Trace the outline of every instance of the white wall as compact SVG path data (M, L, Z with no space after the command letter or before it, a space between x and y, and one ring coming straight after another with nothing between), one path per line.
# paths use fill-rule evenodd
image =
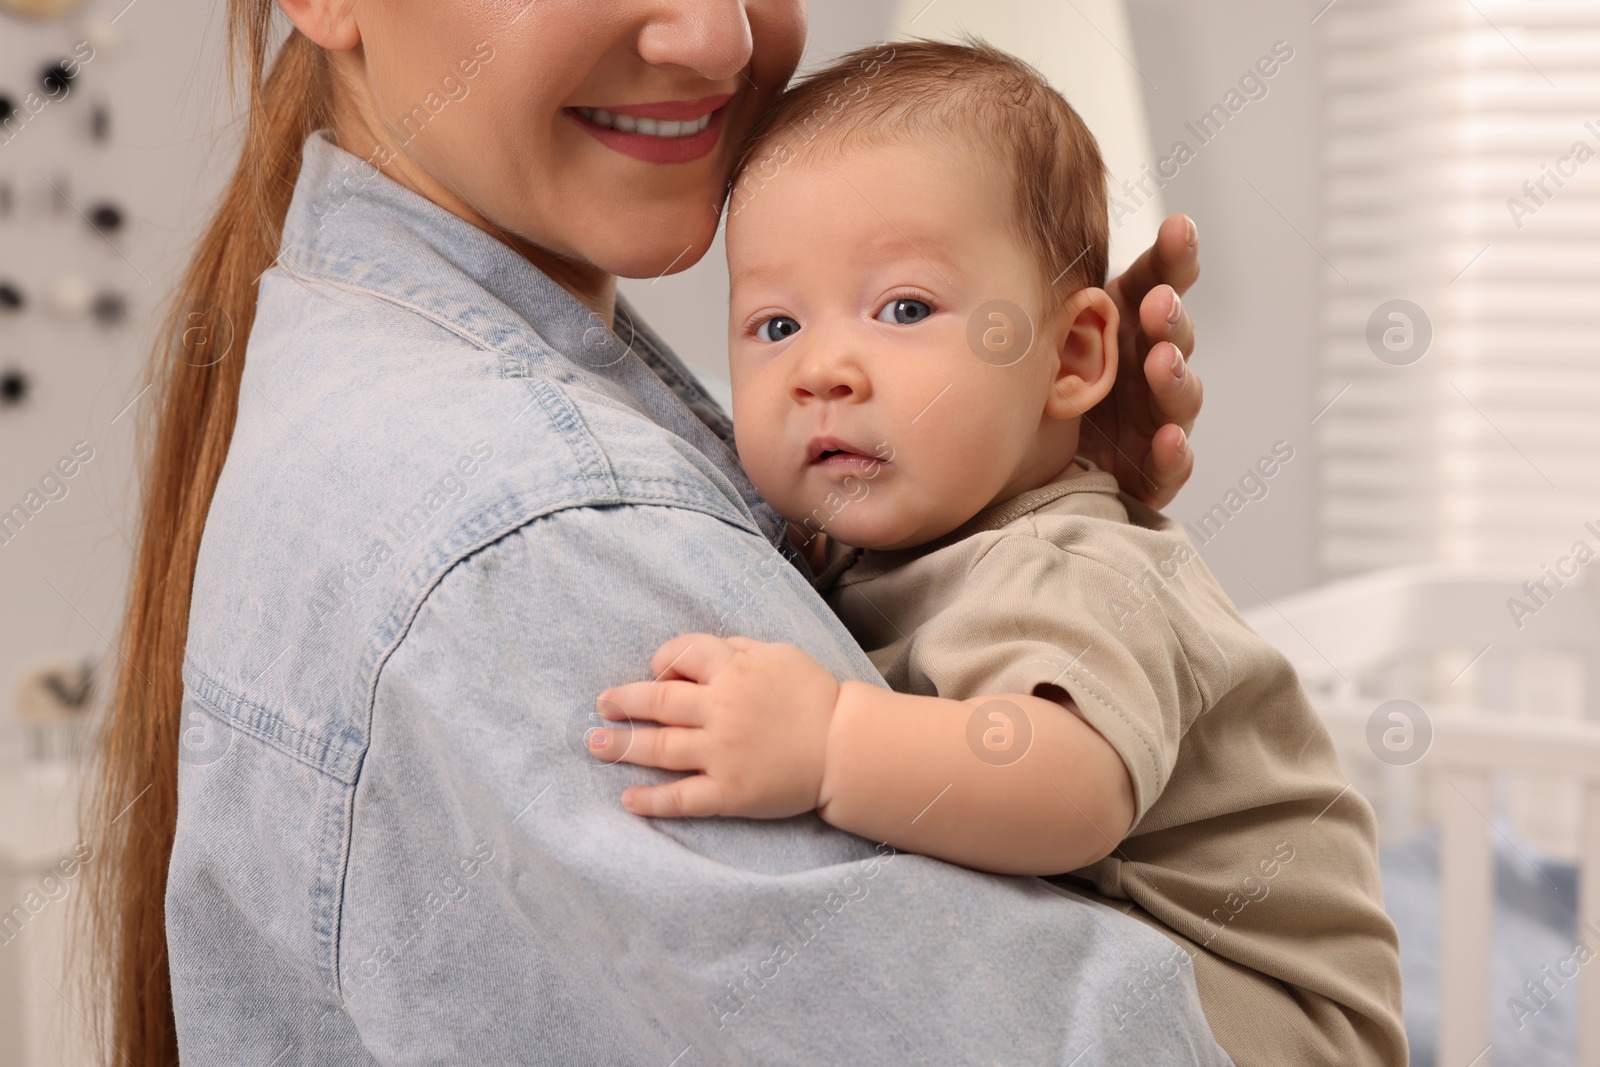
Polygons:
M1159 88L1146 94L1156 155L1169 156L1175 141L1186 140L1196 155L1163 190L1169 210L1190 212L1201 229L1203 277L1186 302L1200 331L1196 362L1206 381L1205 413L1193 437L1198 467L1190 484L1169 511L1176 519L1191 521L1218 503L1278 440L1293 446L1295 458L1268 482L1269 496L1245 505L1200 552L1236 601L1244 606L1315 584L1315 453L1312 440L1322 258L1310 242L1319 240L1320 128L1316 4L1243 0L1201 5L1172 0L1128 0L1140 65ZM1278 40L1292 46L1295 56L1268 81L1265 98L1247 103L1207 145L1185 127L1226 95Z
M900 0L892 28L893 36L959 40L973 35L1032 64L1069 100L1094 135L1107 169L1114 173L1138 174L1145 164L1153 164L1144 93L1154 90L1154 82L1141 69L1123 0L1076 0L1068 5L1033 0ZM1163 214L1160 191L1156 189L1145 210L1124 217L1110 233L1109 271L1118 274L1153 242Z
M21 407L0 408L0 513L23 501L45 473L80 440L89 443L95 457L66 482L66 495L45 505L0 553L0 914L27 900L55 859L71 851L71 807L18 770L7 744L12 697L24 672L44 663L104 657L113 662L134 523L135 436L139 406L117 417L142 389L151 323L202 222L234 149L217 78L219 13L206 0L94 0L61 23L22 22L0 14L0 94L22 105L46 63L71 54L76 43L91 35L97 48L66 96L41 107L0 150L0 188L10 187L11 212L0 211L0 279L19 286L27 303L19 314L0 313L0 371L21 370L31 381L31 395ZM0 949L0 1067L86 1063L63 1043L80 1028L75 989L62 976L62 950L76 882L68 882L65 902L53 900ZM106 330L83 316L60 318L44 308L51 288L68 278L125 295L130 313L125 326ZM127 221L110 245L79 216L104 199L116 202ZM95 103L110 105L110 141L92 142L89 116ZM111 29L115 47L84 23L107 24L127 7ZM51 181L66 195L58 204ZM221 130L213 155L213 129Z
M144 402L120 416L143 386L151 322L197 234L231 153L230 137L212 155L212 130L228 121L218 93L216 41L202 52L210 4L189 1L134 4L112 27L119 44L99 47L64 99L47 104L0 153L0 183L12 187L13 211L0 219L0 278L19 284L28 303L20 314L0 315L0 370L20 368L33 384L24 406L0 410L0 512L22 501L45 473L80 440L93 449L94 458L66 483L66 497L47 504L0 552L0 701L7 706L25 665L88 656L117 656L108 640L117 629L134 522L130 488L135 472L135 430ZM126 0L92 0L79 15L59 23L20 22L0 15L0 93L20 103L47 59L69 54L93 18L105 23L126 6ZM127 326L105 330L86 317L60 318L44 309L49 289L68 278L125 295L130 313ZM103 199L120 205L127 222L110 244L77 215ZM87 127L94 103L109 104L112 136L104 146L91 143ZM54 208L51 181L61 187L70 202Z

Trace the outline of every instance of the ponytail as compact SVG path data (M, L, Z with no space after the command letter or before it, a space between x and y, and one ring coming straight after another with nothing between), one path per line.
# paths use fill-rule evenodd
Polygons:
M96 1011L101 1060L140 1067L178 1062L164 922L165 881L176 827L178 750L188 610L201 535L235 424L246 340L253 322L259 277L278 256L285 218L299 169L304 138L332 121L332 87L325 54L297 31L291 31L264 78L272 38L274 0L229 0L230 85L243 70L248 87L248 122L241 159L178 287L154 348L140 529L122 635L121 666L102 728L85 814L85 842L95 853L84 869L88 880L83 975Z

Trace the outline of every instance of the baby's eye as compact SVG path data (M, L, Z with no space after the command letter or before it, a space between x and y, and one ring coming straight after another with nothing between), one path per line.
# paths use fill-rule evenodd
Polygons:
M909 325L922 321L931 315L932 309L928 303L920 300L908 298L901 298L888 302L877 316L877 320L887 323Z
M755 332L758 339L771 342L781 341L797 333L801 328L799 323L793 318L779 315L766 320L758 325Z

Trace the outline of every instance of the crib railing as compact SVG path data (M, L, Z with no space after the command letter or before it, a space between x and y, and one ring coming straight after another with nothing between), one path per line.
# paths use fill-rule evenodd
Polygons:
M1495 1062L1489 1020L1505 1006L1492 1004L1490 985L1493 894L1494 787L1498 777L1563 777L1581 782L1578 902L1578 937L1600 955L1600 728L1584 723L1555 723L1467 711L1432 716L1433 739L1427 758L1440 826L1440 924L1438 1065L1488 1067ZM1572 976L1557 976L1567 987L1575 982L1579 1023L1579 1065L1600 1067L1600 961L1599 957ZM1368 702L1319 707L1339 748L1350 758L1368 758L1367 725L1372 711Z
M1600 955L1600 590L1595 583L1524 574L1519 568L1418 566L1365 575L1268 602L1244 614L1251 626L1290 657L1334 737L1353 780L1376 781L1371 796L1384 836L1401 839L1416 829L1418 810L1426 806L1440 826L1440 990L1436 1063L1444 1067L1489 1067L1495 1060L1490 1021L1505 1006L1490 1004L1496 798L1502 779L1576 782L1580 810L1572 814L1579 870L1578 937ZM1580 667L1575 714L1564 720L1515 713L1514 680L1534 657L1554 655ZM1568 976L1528 975L1551 995L1577 996L1580 1065L1600 1067L1600 957ZM1415 700L1432 731L1431 745L1400 761L1375 747L1370 723L1387 698ZM1432 791L1427 805L1418 802L1421 785ZM1453 656L1451 667L1439 678L1441 661Z

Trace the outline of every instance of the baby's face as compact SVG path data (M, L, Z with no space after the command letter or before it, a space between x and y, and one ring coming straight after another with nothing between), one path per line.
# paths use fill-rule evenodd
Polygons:
M995 162L947 142L934 149L894 145L830 148L789 162L759 188L750 183L729 222L727 244L731 278L730 356L738 453L758 490L784 516L853 546L886 549L922 544L956 528L984 508L1041 483L1071 463L1071 445L1061 452L1060 422L1043 414L1055 364L1052 325L1042 320L1039 269L1014 228L1009 180ZM1003 331L1029 328L984 306L995 300L1021 307L1038 332L1030 348L1019 347Z

